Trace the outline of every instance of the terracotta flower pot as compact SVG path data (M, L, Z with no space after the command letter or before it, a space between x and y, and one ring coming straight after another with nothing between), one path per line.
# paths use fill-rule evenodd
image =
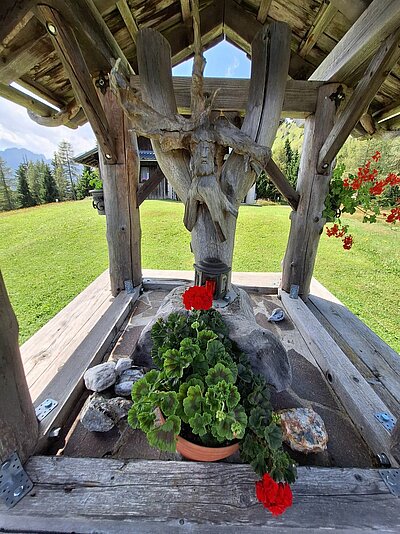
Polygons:
M178 452L187 459L196 461L211 462L220 460L228 457L239 450L239 443L235 443L231 445L222 447L209 447L195 444L179 436L178 435L176 450ZM158 408L158 416L161 424L165 423L165 418Z

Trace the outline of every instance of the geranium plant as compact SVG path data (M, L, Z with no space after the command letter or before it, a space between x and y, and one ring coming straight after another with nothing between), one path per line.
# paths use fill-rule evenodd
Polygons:
M332 226L326 228L327 237L335 237L342 240L344 249L349 250L353 244L353 237L348 231L348 226L341 223L341 215L345 213L354 214L358 208L364 213L363 222L368 223L374 223L380 215L387 223L394 224L400 220L400 191L398 191L400 183L400 176L390 172L385 178L379 178L379 171L375 167L382 155L378 150L364 165L358 169L357 175L349 174L343 178L346 167L342 164L337 166L333 173L323 215L327 222L334 222ZM397 197L389 213L383 213L383 194L387 192L392 187Z
M233 440L240 440L240 454L262 478L259 484L265 484L267 473L275 485L270 497L266 498L267 489L257 489L256 495L263 504L275 514L283 512L286 507L291 505L291 492L288 483L295 482L296 468L290 457L282 448L282 435L279 415L275 414L271 405L269 387L263 377L254 373L247 358L228 337L228 330L220 313L211 308L213 284L201 287L190 288L183 296L183 301L191 310L187 315L172 313L166 320L160 319L153 326L151 336L153 341L152 358L157 368L150 371L132 387L133 405L128 416L128 422L134 428L139 428L146 433L150 445L166 451L175 452L178 434L201 445L214 447L228 444ZM209 309L203 309L210 294ZM164 414L160 421L159 410ZM200 310L195 309L196 305L201 306Z

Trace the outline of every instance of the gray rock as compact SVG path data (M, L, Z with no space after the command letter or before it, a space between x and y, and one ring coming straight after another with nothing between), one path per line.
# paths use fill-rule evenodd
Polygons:
M97 392L100 392L106 389L115 383L116 379L115 366L115 362L107 362L88 369L84 375L84 381L87 389Z
M115 370L115 371L118 377L122 372L131 368L133 363L131 359L129 358L121 358L116 361Z
M271 333L257 324L254 314L251 300L249 296L244 290L234 287L233 288L238 297L231 304L218 310L221 314L229 329L229 336L248 357L254 371L264 376L268 383L275 387L277 391L283 391L290 386L292 378L291 366L285 349L280 341ZM186 287L180 286L171 291L165 298L154 318L143 330L132 357L135 364L150 367L154 366L150 356L152 347L151 328L159 318L165 319L170 313L175 312L187 315L188 313L185 309L182 302L182 294Z
M114 388L116 394L118 395L130 397L133 384L144 376L143 372L139 369L128 369L123 372L119 378L118 378Z
M322 418L311 408L295 408L278 412L281 417L281 424L284 440L293 450L308 454L309 453L319 453L327 450L328 435Z
M268 319L269 322L279 322L284 320L285 319L285 315L284 311L280 308L275 308L272 312Z
M118 398L107 399L100 395L94 392L87 400L80 414L80 420L83 426L88 430L94 432L106 432L112 429L119 420L126 416L132 404L128 399Z

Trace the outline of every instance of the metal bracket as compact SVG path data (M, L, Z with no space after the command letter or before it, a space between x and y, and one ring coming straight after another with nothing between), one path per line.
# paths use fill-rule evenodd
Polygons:
M238 298L238 294L232 289L221 299L219 299L213 300L213 306L215 309L219 309L224 308L233 302Z
M0 496L4 501L8 508L12 508L16 504L33 488L33 484L23 468L17 453L15 452L1 465L0 472Z
M386 412L380 412L382 413L378 413L374 414L376 419L378 420L389 433L392 432L395 426L396 422L395 418L391 415Z
M299 285L292 284L290 287L290 291L289 296L291 299L298 299L299 289Z
M35 409L36 416L39 421L42 421L58 404L58 402L54 400L49 398L50 399L45 399L42 403L38 405Z
M400 497L400 469L386 469L384 470L379 470L380 475L391 493L395 496Z

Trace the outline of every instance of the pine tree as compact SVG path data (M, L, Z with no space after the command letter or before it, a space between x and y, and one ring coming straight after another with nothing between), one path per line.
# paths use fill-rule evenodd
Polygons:
M84 166L83 172L76 186L76 192L78 201L79 200L89 196L89 190L94 188L91 182L97 177L98 179L98 171L94 171L88 166Z
M41 165L44 162L35 162L29 161L27 164L27 180L30 192L35 204L41 204L43 200L42 199L42 190L43 180L42 169Z
M48 203L51 202L55 202L58 197L58 192L56 183L50 169L49 165L45 164L45 169L43 183L43 196L44 202Z
M55 152L52 162L53 172L54 179L55 181L59 196L59 200L62 201L66 200L68 196L68 183L66 178L64 175L63 167L59 159L57 152Z
M66 196L71 199L76 200L76 196L75 185L79 176L78 167L73 160L73 151L72 146L69 142L65 141L61 141L58 147L57 153L57 157L58 163L61 166L64 178L66 181L67 186L66 191Z
M24 208L33 206L36 204L34 200L30 191L27 179L27 175L28 163L21 163L18 168L16 172L17 184L17 190L19 203L20 207Z
M5 162L0 158L0 211L7 211L11 210L15 208L15 201L13 192L9 184L10 176L10 170L5 166Z

